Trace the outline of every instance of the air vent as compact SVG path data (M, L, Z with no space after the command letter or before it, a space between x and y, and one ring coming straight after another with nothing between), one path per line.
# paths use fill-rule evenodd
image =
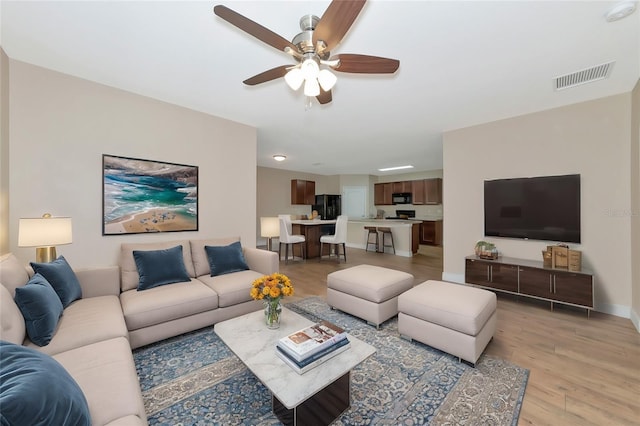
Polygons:
M610 74L612 68L615 61L599 65L555 78L554 81L555 90L561 90L577 86L583 84L593 82L607 78Z

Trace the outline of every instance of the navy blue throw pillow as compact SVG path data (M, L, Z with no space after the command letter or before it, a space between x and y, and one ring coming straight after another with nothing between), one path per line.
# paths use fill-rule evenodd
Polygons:
M211 276L216 276L250 269L249 268L244 257L240 241L237 241L227 246L205 246L205 251L206 251L211 271Z
M72 425L76 426L91 425L91 419L87 401L78 384L60 364L50 356L29 348L0 340L0 406L2 410L0 414L0 425Z
M15 291L15 301L21 312L25 320L26 330L30 340L38 346L44 346L49 344L56 330L59 319L63 311L63 306L57 294L47 280L37 272L28 282L25 286L17 287Z
M133 254L138 272L139 278L138 291L144 290L163 285L179 282L191 281L186 269L183 257L183 249L182 244L172 248L160 250L145 250L147 251L134 250Z
M76 275L66 260L63 256L59 256L56 260L48 263L39 263L31 262L32 267L36 273L40 273L51 285L59 297L64 308L68 307L72 302L82 297L82 291Z

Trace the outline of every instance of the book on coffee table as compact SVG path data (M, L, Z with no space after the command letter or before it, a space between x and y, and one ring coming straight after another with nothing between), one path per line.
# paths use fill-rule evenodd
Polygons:
M346 339L347 334L343 328L324 320L307 327L301 329L282 338L278 341L277 346L293 359L299 362L303 361L326 348L331 346L342 340Z
M297 361L289 356L287 352L280 347L276 345L276 352L279 358L281 359L295 371L299 374L302 374L319 365L348 349L350 346L349 340L345 338L334 344L300 362Z

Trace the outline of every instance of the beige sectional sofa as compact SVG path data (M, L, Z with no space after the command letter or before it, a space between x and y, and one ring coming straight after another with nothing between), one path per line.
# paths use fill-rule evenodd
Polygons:
M14 255L10 254L0 257L0 340L31 347L52 357L60 363L75 380L86 397L93 425L147 424L142 397L131 350L160 340L204 327L226 319L260 309L260 303L251 299L249 292L253 279L278 271L278 256L275 252L243 247L242 253L249 269L211 277L205 246L226 246L239 238L224 239L188 240L141 244L122 244L119 265L110 267L75 270L82 290L82 297L65 308L51 342L42 348L30 341L25 330L25 322L20 310L14 301L15 288L25 285L33 271L24 267ZM133 251L161 250L181 245L184 262L190 281L168 284L140 291L137 288L139 278Z

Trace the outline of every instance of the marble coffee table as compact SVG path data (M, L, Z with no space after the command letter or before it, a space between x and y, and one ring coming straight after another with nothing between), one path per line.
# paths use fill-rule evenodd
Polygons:
M271 391L273 410L277 417L286 425L328 425L350 406L350 371L377 351L374 347L348 334L351 347L347 350L301 375L295 372L276 355L276 343L280 338L314 323L289 309L283 308L280 328L272 331L266 327L262 310L251 313L215 324L214 331L231 350L264 385Z

